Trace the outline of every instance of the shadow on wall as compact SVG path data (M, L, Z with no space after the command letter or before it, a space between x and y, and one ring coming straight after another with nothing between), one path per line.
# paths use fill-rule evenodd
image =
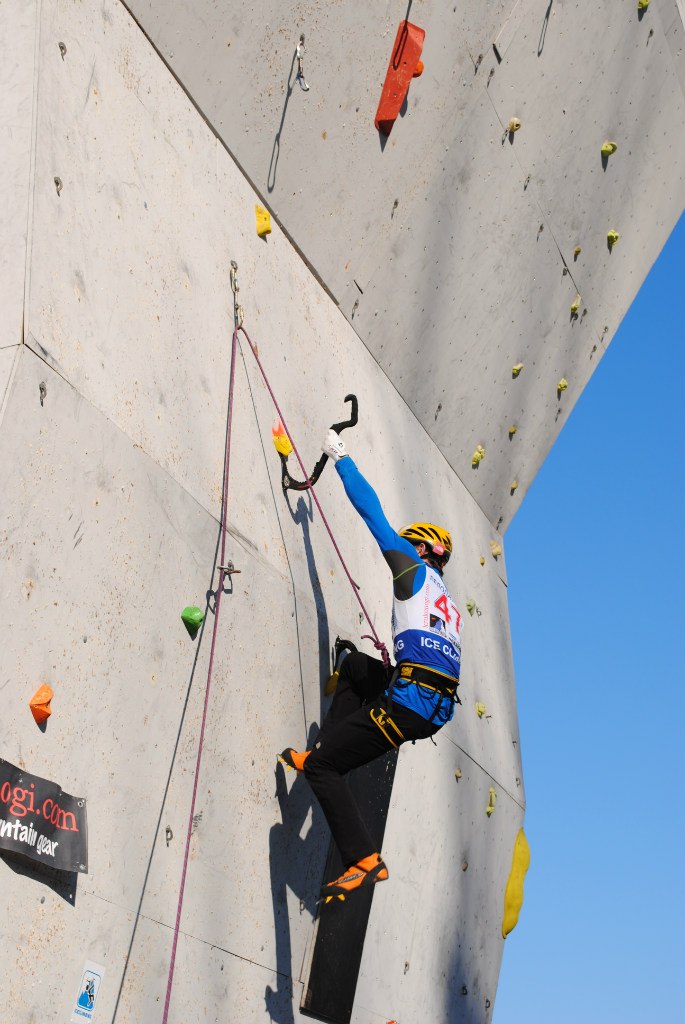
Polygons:
M453 848L460 850L462 884L454 888L454 919L460 924L454 936L457 944L445 959L443 966L445 983L444 1024L489 1024L494 1013L495 989L490 990L489 983L496 985L503 948L500 931L502 918L488 915L488 893L497 878L497 847L501 839L497 814L487 816L480 787L459 785L459 800L462 809L458 820L473 822L467 836L453 835L449 840Z
M7 865L15 873L32 879L46 886L72 906L76 906L76 897L78 873L58 870L38 863L20 854L1 850L0 857ZM41 897L41 902L44 902L45 897Z
M162 820L174 770L198 663L204 637L208 624L208 615L215 616L217 591L213 587L221 544L221 525L218 531L211 563L210 582L206 594L206 601L202 623L196 636L198 637L185 696L165 784L161 800L140 895L124 963L112 1017L112 1024L116 1022L130 966L143 903L146 893L157 844L162 832ZM224 578L223 594L227 597L233 593L233 582L231 577ZM207 630L211 636L212 629Z
M282 821L271 828L269 838L269 855L276 949L277 990L267 986L265 992L265 1003L270 1019L278 1024L294 1024L292 944L287 899L287 887L299 898L300 914L308 913L312 920L315 916L318 885L323 873L327 844L327 828L323 815L304 778L298 775L288 794L283 766L279 763L276 770L276 790ZM293 510L286 492L286 499L293 522L302 527L302 536L313 597L317 615L317 639L319 655L319 675L321 699L320 721L324 714L323 682L329 673L329 633L325 602L311 542L310 525L313 519L312 503L300 495ZM314 721L309 728L306 749L311 747L318 732L318 724ZM311 811L311 823L303 838L300 833Z
M319 674L321 685L321 700L319 718L323 721L325 700L323 696L323 685L330 672L330 635L325 601L316 564L311 540L310 525L313 520L313 509L311 499L308 505L300 495L294 512L288 500L289 510L294 523L302 527L302 536L314 603L316 608L317 618L317 636L319 656Z
M272 826L269 837L269 853L276 947L276 967L278 986L276 990L266 986L265 1003L270 1019L278 1024L295 1024L292 1004L293 986L292 943L286 891L289 887L300 902L299 915L307 913L313 921L318 893L318 882L322 878L327 844L321 839L327 828L323 815L304 778L298 775L289 794L287 788L283 766L279 763L275 772L276 792L283 822ZM308 746L312 743L318 731L317 723L313 723L309 731ZM311 823L304 836L299 835L311 811Z
M296 67L297 59L297 49L295 49L287 79L286 88L286 93L280 123L275 136L272 151L267 178L267 190L270 194L275 189L277 167L280 154L280 147L281 135L284 125L288 106L293 90L293 73Z

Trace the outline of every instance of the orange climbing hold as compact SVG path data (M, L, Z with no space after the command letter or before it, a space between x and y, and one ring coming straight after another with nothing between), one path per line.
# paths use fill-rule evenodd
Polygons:
M392 52L375 118L375 125L378 131L385 136L389 135L407 95L412 78L420 76L425 67L420 59L425 37L425 31L405 20L400 23Z
M37 724L43 724L51 714L50 702L54 695L54 692L50 686L46 684L42 684L36 691L28 703L32 714Z

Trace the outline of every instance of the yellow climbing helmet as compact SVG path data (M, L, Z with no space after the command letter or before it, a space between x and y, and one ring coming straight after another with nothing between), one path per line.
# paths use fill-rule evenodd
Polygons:
M441 527L431 523L418 522L410 525L399 531L399 535L414 544L423 542L438 559L445 565L453 551L452 539L448 531Z

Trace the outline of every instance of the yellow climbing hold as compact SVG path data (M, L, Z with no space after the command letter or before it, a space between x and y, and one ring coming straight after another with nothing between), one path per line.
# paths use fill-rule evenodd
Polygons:
M488 806L486 810L487 815L489 818L492 814L495 808L497 797L496 791L493 787L489 787L489 799Z
M565 378L561 378L557 386L557 391L559 395L568 388L568 382Z
M612 247L616 244L620 237L619 233L612 229L607 234L607 238L609 246Z
M455 771L455 778L457 781L462 778L462 773L461 769L457 768Z
M576 297L571 305L570 309L572 315L576 315L580 307L581 301L582 301L581 296L578 292Z
M324 687L324 693L326 696L330 696L336 692L339 679L339 669L336 669L328 678Z
M486 453L484 448L480 444L476 448L472 457L472 467L475 468L477 467L485 456Z
M482 555L479 560L482 567L483 566L485 565L485 559Z
M496 559L502 555L502 548L500 544L495 541L491 541L490 546L492 557Z
M504 899L504 911L502 925L502 935L505 939L517 924L524 897L524 878L530 864L530 848L522 827L517 834L514 846L511 869L505 890Z
M517 428L515 425L511 425L508 429L508 433L510 440L517 432Z
M487 708L485 704L481 702L476 702L476 712L479 718L482 718L487 712Z
M642 10L646 9L649 5L650 4L650 0L638 0L638 10Z
M524 365L523 363L518 363L512 367L512 377L517 378L522 370Z
M609 156L616 152L618 147L616 143L612 141L605 141L601 148L601 152L603 156Z
M273 442L277 452L287 458L293 452L293 447L281 421L279 420L273 424L272 429Z
M580 255L582 251L581 247L578 244L574 249L574 254L573 252L574 260L574 261L577 260L578 256Z
M519 130L521 126L521 123L519 119L513 116L509 121L507 129L509 133L513 133Z
M270 215L268 211L259 205L255 205L256 223L256 229L257 233L260 237L264 237L271 232L271 226Z
M510 487L510 493L513 494L516 490L518 487L518 483L517 479L514 479L511 484Z
M475 601L471 600L466 600L466 606L467 610L472 617L477 607L476 606Z

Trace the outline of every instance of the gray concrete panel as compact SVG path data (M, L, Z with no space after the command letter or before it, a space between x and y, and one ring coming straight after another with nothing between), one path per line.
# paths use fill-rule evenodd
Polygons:
M392 1019L425 1020L479 1024L491 1020L503 943L501 932L504 890L510 869L514 841L523 819L522 808L499 789L499 785L440 733L436 744L402 748L384 843L384 853L390 867L392 886L379 886L374 896L353 1017L354 1024ZM423 986L416 980L430 976L443 979L442 984ZM487 816L491 786L498 792L492 816ZM410 811L418 802L422 808L419 816Z
M544 228L536 200L525 187L518 163L487 96L477 96L462 132L451 147L455 152L430 185L425 196L426 210L440 210L439 222L398 218L396 239L389 257L380 262L361 299L353 323L464 483L495 525L507 524L531 482L555 431L562 425L593 364L589 358L596 340L586 324L569 319L576 289L564 271L554 240ZM485 166L489 203L470 202L469 191L458 188ZM557 382L565 375L574 389L558 403ZM484 460L474 470L471 460L478 444L486 450ZM433 296L426 301L425 283L430 279ZM523 363L521 374L513 380L512 367ZM404 334L413 339L410 346L399 341ZM454 196L449 206L441 202L444 195Z
M467 322L469 294L479 281L502 281L495 301L478 313L476 338L465 355L483 392L464 386L457 408L469 425L453 437L420 373L412 346L387 347L399 312L418 315L404 285L392 315L383 290L388 261L378 245L358 249L365 289L351 325L318 284L277 224L266 241L255 236L255 193L119 3L43 1L27 341L13 377L9 357L0 361L9 389L0 438L5 562L2 614L9 636L2 667L8 712L3 723L3 755L88 797L92 863L73 900L48 898L56 926L44 955L37 943L45 912L32 905L17 948L33 955L32 972L13 999L29 1013L63 1018L65 1003L46 999L61 950L66 972L78 974L86 957L108 965L102 1019L112 1019L126 959L118 1022L158 1015L166 983L209 653L209 635L193 645L179 620L185 604L204 604L216 549L230 350L229 258L237 258L246 321L308 467L317 460L323 428L345 415L344 394L359 394L360 424L346 435L351 453L377 490L394 525L423 518L446 523L456 543L446 579L464 617L463 705L437 742L403 751L386 835L392 882L379 888L360 983L357 1014L385 1020L399 1011L388 1002L378 951L415 1016L428 1004L436 1022L466 1012L444 988L467 986L470 1020L492 1005L501 949L501 897L524 800L507 613L506 568L495 523L519 498L499 487L518 450L548 443L548 420L557 416L556 394L537 419L525 397L556 383L560 359L586 358L593 331L560 317L575 292L547 230L538 237L538 202L521 181L515 148L505 140L482 82L488 63L477 54L515 5L490 5L468 28L469 80L457 96L443 88L440 107L457 140L462 117L473 121L481 141L468 156L464 137L456 167L440 162L441 189L422 177L384 225L394 273L434 277L425 195L438 207L454 173L474 180L488 167L494 210L460 208L442 214L444 286L474 274L459 303L430 322L449 350L450 323ZM307 494L285 501L271 438L273 406L247 345L241 340L233 414L228 555L241 571L223 605L191 847L174 997L174 1017L205 1017L294 1020L313 935L314 904L328 837L304 780L274 775L275 754L287 744L303 745L326 709L321 690L336 632L371 652L357 603ZM329 465L317 490L380 636L389 643L390 582L387 567ZM474 859L455 888L455 905L415 882L426 833L454 873L466 848ZM51 893L33 872L28 881L2 862L11 913L19 915L28 891ZM54 713L42 735L25 704L43 678L55 685ZM443 141L414 99L390 143L413 124L432 153ZM436 30L444 13L431 11L431 69L447 64L450 39ZM520 238L521 266L488 242L501 229ZM365 317L387 366L380 366L355 333ZM391 908L403 903L414 908L414 933L405 935ZM463 484L437 445L464 452ZM384 154L406 179L406 154L389 144ZM416 390L399 394L384 371L390 367ZM479 471L469 468L475 442L489 449ZM388 334L371 327L376 294ZM499 795L492 818L485 814L491 784ZM524 373L512 382L510 363L526 359ZM499 325L497 354L488 347L493 322ZM528 334L548 338L543 355ZM512 31L506 54L515 52L519 31Z
M425 75L411 86L405 117L382 150L370 126L380 84L375 75L395 26L387 13L367 12L362 23L355 9L266 11L263 19L181 3L171 15L155 0L132 0L136 17L341 305L351 322L494 524L506 527L685 202L683 140L671 127L682 122L675 2L639 18L634 5L592 10L592 32L576 4L551 5L544 1L458 7L424 4L417 19L426 30ZM536 380L503 397L504 381L492 378L491 365L516 338L535 363ZM422 366L428 348L432 364L457 368L470 394L447 395ZM307 94L295 82L294 46L301 30L307 35ZM603 169L598 151L606 134L621 134L619 153ZM469 470L472 434L490 453L476 476ZM517 439L509 445L494 412L516 415ZM628 225L612 254L607 251L606 232L619 219ZM521 116L523 129L495 153L511 116ZM578 321L568 322L576 292L582 296ZM570 383L561 403L556 401L556 383L563 378ZM494 40L503 63L498 66L490 46ZM575 264L572 252L578 243L584 251ZM340 39L346 39L345 62L341 62ZM432 341L418 343L427 327Z
M193 664L194 651L180 620L180 611L193 598L202 604L212 571L217 525L188 495L176 486L123 434L100 416L75 390L24 347L2 428L3 619L6 625L2 677L8 681L2 727L3 750L10 761L18 756L29 771L57 780L67 792L87 795L90 838L90 873L84 883L101 895L134 908L140 892L146 861ZM36 728L27 701L42 681L54 688L53 712L44 734ZM39 399L39 381L47 382L43 407Z
M216 523L138 447L25 347L2 434L6 605L1 611L10 637L2 668L11 680L2 749L34 772L57 778L66 789L88 795L91 871L81 884L98 906L75 898L76 911L45 952L47 957L64 942L75 952L69 969L77 976L84 959L114 961L107 980L107 1003L111 1005L151 853L142 917L171 924L174 919L208 645L201 650L156 844L151 848L194 653L179 621L179 608L202 594L216 541ZM245 546L233 596L224 600L225 629L220 633L185 904L183 932L272 972L270 1000L284 1002L305 955L328 836L302 779L287 793L281 780L273 781L274 751L303 737L302 694L315 722L321 715L318 617L310 598L293 598L288 583ZM138 999L142 982L160 998L166 980L140 942L137 930L124 992L129 1002ZM41 737L25 705L37 682L46 679L55 687L54 714ZM480 592L506 595L495 565L477 563L470 572L493 582ZM207 974L192 975L187 960L179 960L178 998L184 1000L185 977L205 986ZM10 905L25 899L22 877L9 876ZM34 971L50 987L50 959ZM439 792L444 765L427 761L438 774ZM43 1006L40 986L29 1005ZM434 748L424 745L416 754L429 758ZM399 791L401 818L405 815L403 783ZM43 407L37 385L47 382ZM163 840L167 824L174 834L168 845ZM24 642L29 628L34 640L29 649Z
M426 1L413 17L426 31L423 76L410 87L406 112L385 146L374 127L373 121L398 24L405 12L378 6L333 5L322 9L300 1L286 9L271 0L261 5L258 19L246 7L220 11L209 2L176 4L172 13L159 0L134 0L128 6L170 66L333 293L340 299L354 278L363 286L365 257L371 257L390 226L395 197L401 204L428 179L443 144L439 126L463 107L475 81L475 66L482 54L479 75L493 59L490 45L497 28L515 5L515 0L502 0L486 5L446 5ZM310 91L303 92L296 81L295 47L302 32L306 38L305 75ZM416 182L414 170L418 156L425 171Z
M301 984L284 977L258 963L252 962L206 942L199 936L183 931L179 937L178 954L180 968L175 975L169 1019L175 1021L199 1021L220 1024L228 1019L239 1021L243 1024L262 1024L266 1019L293 1024L298 1018ZM159 1020L164 1002L168 964L169 929L159 922L145 918L140 923L134 949L136 962L145 964L145 970L133 969L127 977L127 984L123 990L116 1020L129 1024ZM109 1019L112 1004L111 997L104 1009L103 1019Z
M555 5L549 10L546 0L529 4L530 16L517 35L489 90L503 127L514 112L523 122L512 147L533 193L567 265L571 279L582 299L580 313L593 332L608 344L685 205L685 135L674 127L685 122L685 102L678 85L676 66L658 17L638 17L637 6L599 7L593 12L593 32L588 32L574 5ZM619 145L616 154L602 158L601 145L610 139ZM612 251L607 244L607 232L612 228L620 233L620 239ZM682 28L675 4L666 5ZM574 247L581 246L582 253L574 260ZM541 44L540 25L546 25Z
M215 229L215 143L195 111L158 62L149 63L149 47L119 5L43 3L33 230L38 238L50 238L50 246L35 246L27 320L37 351L165 468L169 468L202 503L216 512L223 446L220 425L224 417L227 392L229 309ZM199 350L203 350L203 369L195 375L193 401L188 400L188 370L197 367ZM63 39L68 49L62 61L56 40ZM53 180L56 174L63 184L58 196Z
M0 4L0 36L5 42L5 55L0 68L0 150L2 154L3 168L1 191L2 199L2 228L3 244L0 250L0 348L18 344L22 341L27 234L29 211L29 188L33 134L33 118L37 21L37 0L3 0Z
M203 606L217 540L217 523L142 451L25 347L2 431L3 550L4 554L2 615L8 637L3 652L4 700L3 755L87 798L90 872L74 885L59 916L67 919L44 950L46 961L33 970L46 984L19 996L38 1012L50 987L51 960L61 942L74 951L76 973L85 959L114 961L107 982L110 1005L133 932L133 915L145 891L144 911L170 926L175 915L207 665L208 633L193 673L195 650L180 621L180 609L193 600ZM304 740L302 689L320 693L315 616L302 596L294 602L289 583L266 567L244 554L234 594L225 597L186 903L185 928L237 955L275 966L288 978L302 961L328 841L318 810L312 825L311 796L302 781L289 799L281 782L277 800L274 781L275 753L290 740ZM27 700L43 680L54 687L53 714L43 735L32 720ZM17 913L25 898L25 878L3 863L5 892ZM110 928L109 916L124 908L128 924ZM41 408L37 384L45 378L48 392ZM83 899L84 891L97 899L97 913ZM34 925L37 931L44 912L36 904ZM280 804L288 805L285 825L281 820ZM146 984L155 986L146 966Z
M675 11L667 4L657 6L657 12L660 18L673 63L683 94L685 95L685 0L677 0L677 7Z
M0 349L0 424L1 424L5 409L10 384L18 357L20 350L20 345Z

